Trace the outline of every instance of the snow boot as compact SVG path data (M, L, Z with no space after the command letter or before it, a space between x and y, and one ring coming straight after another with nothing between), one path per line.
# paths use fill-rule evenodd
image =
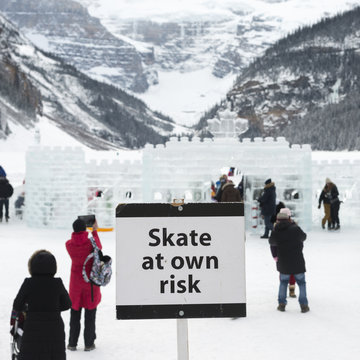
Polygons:
M279 303L278 307L277 308L278 311L284 312L285 310L286 304L282 303Z
M335 230L339 230L340 228L340 224L337 224L335 228L333 229Z
M95 349L96 348L95 344L90 345L92 346L85 346L84 351L91 351Z
M289 285L289 296L293 298L296 298L295 289L295 285Z
M76 348L78 347L74 346L67 345L67 349L71 351L75 351L78 349Z
M305 313L309 311L310 310L308 305L306 304L300 304L302 314L303 313Z

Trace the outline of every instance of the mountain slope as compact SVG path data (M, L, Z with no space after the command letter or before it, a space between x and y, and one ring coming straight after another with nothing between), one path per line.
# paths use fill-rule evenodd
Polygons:
M115 37L102 25L98 19L89 15L88 11L77 2L70 0L20 0L14 1L0 0L0 10L43 50L54 53L63 58L66 62L75 66L81 71L90 73L95 77L106 80L120 87L136 92L146 91L150 83L156 80L156 73L149 72L145 69L141 54L129 43ZM147 60L151 63L151 51L147 52Z
M220 110L229 109L233 111L235 116L248 120L248 131L242 136L275 136L286 135L291 142L298 141L309 143L316 149L359 149L359 142L354 137L353 131L358 128L359 118L354 117L354 110L358 105L356 99L360 92L360 6L354 10L325 19L310 27L303 28L279 41L265 52L264 56L260 57L248 66L238 78L234 87L229 91L225 100L201 119L196 129L205 129L207 119L218 115ZM344 124L340 127L329 123L330 117ZM324 127L330 127L335 131L323 131ZM341 142L338 138L339 134L335 129L341 132Z
M324 16L352 8L358 0L199 0L148 1L144 0L75 0L0 0L0 9L23 30L25 34L44 50L55 53L80 70L97 79L140 94L149 106L172 116L179 123L193 125L198 121L201 114L223 96L223 89L229 89L239 72L246 67L253 58L263 54L266 49L276 41L301 25L314 23ZM191 88L195 96L181 96L177 82L185 89ZM170 100L178 105L174 107L166 101L158 101L162 94L174 94ZM78 2L89 10L91 17L85 9Z
M49 119L59 127L92 148L103 149L126 147L133 148L142 146L146 143L161 143L172 131L174 127L171 119L160 114L152 111L140 100L115 87L94 80L83 74L57 57L43 52L32 45L16 28L0 15L0 93L1 129L0 133L3 138L9 134L11 122L27 127L33 127L39 115Z

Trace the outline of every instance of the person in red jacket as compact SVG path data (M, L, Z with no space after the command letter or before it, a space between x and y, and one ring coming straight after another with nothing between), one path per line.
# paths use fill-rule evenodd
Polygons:
M73 222L73 232L70 239L66 243L66 248L72 260L70 283L69 289L69 293L72 303L70 318L70 325L69 342L67 348L72 351L76 351L80 331L81 309L85 308L85 318L84 335L85 351L90 351L95 349L95 342L96 337L95 326L96 313L97 307L101 300L101 293L99 287L85 282L82 273L83 265L86 258L93 250L86 228L85 221L78 219ZM96 220L93 226L92 235L99 249L103 249L97 233L98 226ZM88 277L92 266L92 259L86 264L86 272Z

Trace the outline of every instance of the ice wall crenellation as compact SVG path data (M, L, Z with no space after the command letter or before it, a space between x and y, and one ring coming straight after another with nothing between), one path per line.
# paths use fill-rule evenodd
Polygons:
M141 161L106 160L85 162L83 150L79 148L48 148L37 146L30 148L27 154L26 179L26 222L32 226L69 227L78 214L95 213L102 226L110 227L114 225L116 204L124 202L170 202L174 199L184 198L186 202L211 202L210 189L211 181L216 181L224 170L235 166L238 175L233 178L234 182L240 181L242 175L245 175L245 211L247 228L258 232L262 224L256 199L260 196L265 180L270 178L275 182L278 199L283 201L292 210L295 220L305 228L309 229L313 223L319 223L323 211L317 209L318 198L326 177L330 177L338 187L343 201L340 212L343 224L355 224L357 220L355 214L360 212L360 196L357 184L360 173L360 161L313 161L310 145L289 145L285 138L266 138L244 139L240 142L235 138L222 138L206 139L182 137L173 137L165 144L152 145L148 144L143 148Z

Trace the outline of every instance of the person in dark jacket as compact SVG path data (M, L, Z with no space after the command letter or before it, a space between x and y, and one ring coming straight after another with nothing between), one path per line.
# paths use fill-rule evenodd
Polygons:
M93 251L93 247L89 238L85 222L80 219L76 219L73 224L73 232L70 239L66 243L66 248L72 260L70 283L69 290L72 303L70 318L70 327L69 342L67 348L72 351L76 351L80 330L80 324L82 307L85 309L85 318L84 335L85 351L90 351L95 349L96 329L96 323L95 325L97 307L101 300L101 293L99 287L86 282L83 277L82 272L84 262L88 255ZM93 230L92 235L96 243L100 250L103 248L97 233L98 226L96 220L93 226ZM92 259L86 264L86 271L88 278L93 263Z
M222 187L222 191L221 198L220 202L241 202L241 196L239 191L235 188L234 184L230 179L229 181L225 183Z
M330 182L327 185L330 191L330 210L331 224L330 229L332 229L336 230L340 229L340 222L338 213L339 213L340 206L339 193L336 185L329 179L326 179Z
M332 224L331 213L331 188L330 183L331 185L331 180L328 178L326 178L326 183L320 195L319 200L318 208L320 209L321 207L321 202L323 202L324 209L324 213L325 213L321 223L322 224L322 228L325 229L325 225L327 221L328 225L328 229L331 229Z
M269 232L273 229L273 225L271 222L271 217L275 214L276 210L276 188L274 182L272 182L270 178L265 181L265 185L263 193L258 200L260 204L261 210L261 215L263 216L265 224L265 231L261 238L269 238Z
M217 202L221 202L222 190L223 185L226 183L227 183L228 179L226 174L223 174L219 179L216 184L217 188L216 191L215 199Z
M290 220L291 218L291 210L288 208L286 208L284 203L280 201L277 205L276 208L276 216L273 216L271 220L275 227L278 222L277 220L276 222L277 216L281 211L281 213L285 213ZM289 283L289 296L295 298L296 298L295 290L295 286L296 282L294 275L293 274L290 276ZM277 247L275 246L270 246L271 252L274 259L277 263L278 258L277 251Z
M34 253L29 260L28 266L31 277L25 279L14 301L11 322L26 308L26 317L18 360L66 360L64 323L61 317L61 312L67 310L71 307L71 303L69 295L65 288L61 279L53 277L57 270L56 259L51 253L46 250L39 250Z
M306 291L305 272L306 272L304 256L303 255L303 243L306 239L306 235L298 225L289 218L288 214L284 212L280 212L277 217L278 222L271 234L269 241L270 245L277 247L277 269L280 274L280 282L278 298L278 311L284 311L287 303L286 298L287 288L290 277L293 273L300 290L299 301L302 313L309 311L308 301Z
M2 221L3 217L3 207L5 207L5 219L7 223L9 219L9 199L13 194L13 188L5 176L0 176L0 222ZM5 172L1 173L5 175Z

